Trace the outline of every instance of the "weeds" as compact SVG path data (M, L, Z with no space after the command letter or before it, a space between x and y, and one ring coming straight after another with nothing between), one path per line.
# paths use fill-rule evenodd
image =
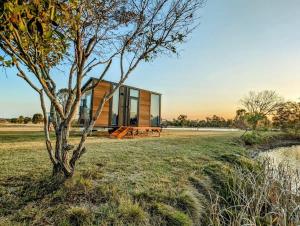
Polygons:
M225 196L221 194L215 194L211 199L211 204L209 220L211 225L299 225L300 221L300 195L299 184L300 178L297 172L289 168L288 164L282 164L278 167L274 167L269 160L264 160L261 164L261 170L255 172L239 167L235 169L234 173L230 174L231 179L228 182L226 188L227 191Z

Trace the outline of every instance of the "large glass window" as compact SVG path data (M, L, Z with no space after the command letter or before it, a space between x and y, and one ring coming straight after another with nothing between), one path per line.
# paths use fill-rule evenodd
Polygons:
M132 126L136 126L138 123L138 100L134 98L130 98L130 125Z
M129 111L130 109L129 116L129 124L132 126L137 126L138 124L138 111L139 95L139 91L135 89L130 89L129 91L130 95L129 100Z
M119 89L117 89L113 95L112 100L112 107L111 111L112 109L111 116L111 124L112 126L116 126L118 125L119 113Z
M156 126L154 127L160 126L160 96L155 94L151 94L151 126Z
M84 96L82 96L80 104L79 115L79 122L80 124L84 124L89 123L91 116L92 95L92 91L88 91Z

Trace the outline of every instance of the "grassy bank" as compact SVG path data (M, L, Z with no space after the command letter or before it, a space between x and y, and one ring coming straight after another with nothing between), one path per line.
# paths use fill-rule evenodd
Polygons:
M192 225L209 225L210 210L211 202L216 192L225 196L228 191L228 185L237 166L252 172L256 170L257 165L248 157L246 149L236 140L242 133L236 132L232 133L212 132L179 132L173 131L163 133L161 138L148 138L129 140L113 140L105 138L91 137L87 143L88 151L78 163L76 175L62 184L54 180L48 180L51 173L50 164L42 140L42 134L36 133L26 133L0 132L0 224L5 225L15 225L25 223L29 225ZM79 138L73 137L74 141Z

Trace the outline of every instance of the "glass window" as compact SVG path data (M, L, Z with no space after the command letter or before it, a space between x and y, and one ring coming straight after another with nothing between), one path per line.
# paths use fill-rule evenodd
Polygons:
M89 123L91 115L91 111L92 91L88 91L84 96L82 96L80 104L79 115L79 122L80 124L84 124Z
M116 126L118 125L119 111L119 89L117 89L113 95L112 100L112 107L111 124L112 126Z
M130 97L134 97L138 98L139 96L139 91L135 89L130 89Z
M138 123L138 99L132 98L130 98L130 125L132 126L136 126Z
M155 94L151 94L151 126L156 126L154 127L160 126L160 96Z

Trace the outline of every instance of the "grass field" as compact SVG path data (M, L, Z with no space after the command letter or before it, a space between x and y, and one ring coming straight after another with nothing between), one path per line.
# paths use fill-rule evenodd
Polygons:
M42 132L18 131L9 132L0 131L0 225L15 225L24 223L30 225L159 225L199 225L204 222L210 193L216 186L222 186L222 173L230 169L232 162L247 164L252 161L247 158L245 149L235 140L241 134L238 132L199 132L181 131L163 132L161 138L145 138L121 140L116 140L100 137L90 137L87 144L88 151L77 164L77 170L74 177L61 184L49 179L51 168L43 142L43 136ZM79 138L74 137L73 143Z

